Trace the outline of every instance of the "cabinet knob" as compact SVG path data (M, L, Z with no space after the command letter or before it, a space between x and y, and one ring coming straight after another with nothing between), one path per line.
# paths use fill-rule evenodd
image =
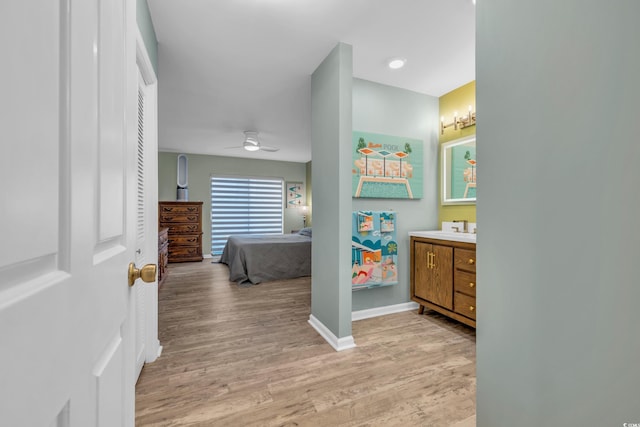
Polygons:
M473 312L475 309L475 307L473 306L469 306L469 310Z
M467 263L471 265L475 264L475 260L474 259L470 259L466 262L469 262Z
M474 288L475 287L475 283L474 282L470 282L469 285L470 288Z

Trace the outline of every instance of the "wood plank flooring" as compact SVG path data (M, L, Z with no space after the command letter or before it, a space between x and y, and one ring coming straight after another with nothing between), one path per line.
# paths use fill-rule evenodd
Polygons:
M136 426L454 426L475 426L475 330L431 312L421 317L416 310L353 322L353 333L357 348L337 352L307 324L310 312L310 278L265 283L250 287L241 287L229 281L227 266L206 261L199 263L170 264L168 276L159 293L159 336L164 352L156 362L146 365L136 386Z

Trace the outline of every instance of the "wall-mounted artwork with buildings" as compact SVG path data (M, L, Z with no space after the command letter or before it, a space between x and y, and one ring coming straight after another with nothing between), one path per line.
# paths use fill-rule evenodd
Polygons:
M397 253L396 219L397 215L395 212L376 211L357 211L352 213L352 290L357 290L398 284Z
M423 194L423 169L422 141L417 139L355 131L353 131L352 196L356 198L382 198L421 199Z

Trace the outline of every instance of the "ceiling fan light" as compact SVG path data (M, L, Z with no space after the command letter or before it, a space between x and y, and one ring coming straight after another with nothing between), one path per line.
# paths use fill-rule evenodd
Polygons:
M245 143L243 145L244 149L248 151L257 151L261 148L255 143L250 141L245 141Z

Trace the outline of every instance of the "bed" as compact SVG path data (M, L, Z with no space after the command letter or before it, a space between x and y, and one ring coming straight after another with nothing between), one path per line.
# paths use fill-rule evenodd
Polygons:
M311 228L305 228L294 234L274 235L244 235L230 236L219 261L229 266L229 280L242 284L257 284L263 282L307 276L311 276Z

